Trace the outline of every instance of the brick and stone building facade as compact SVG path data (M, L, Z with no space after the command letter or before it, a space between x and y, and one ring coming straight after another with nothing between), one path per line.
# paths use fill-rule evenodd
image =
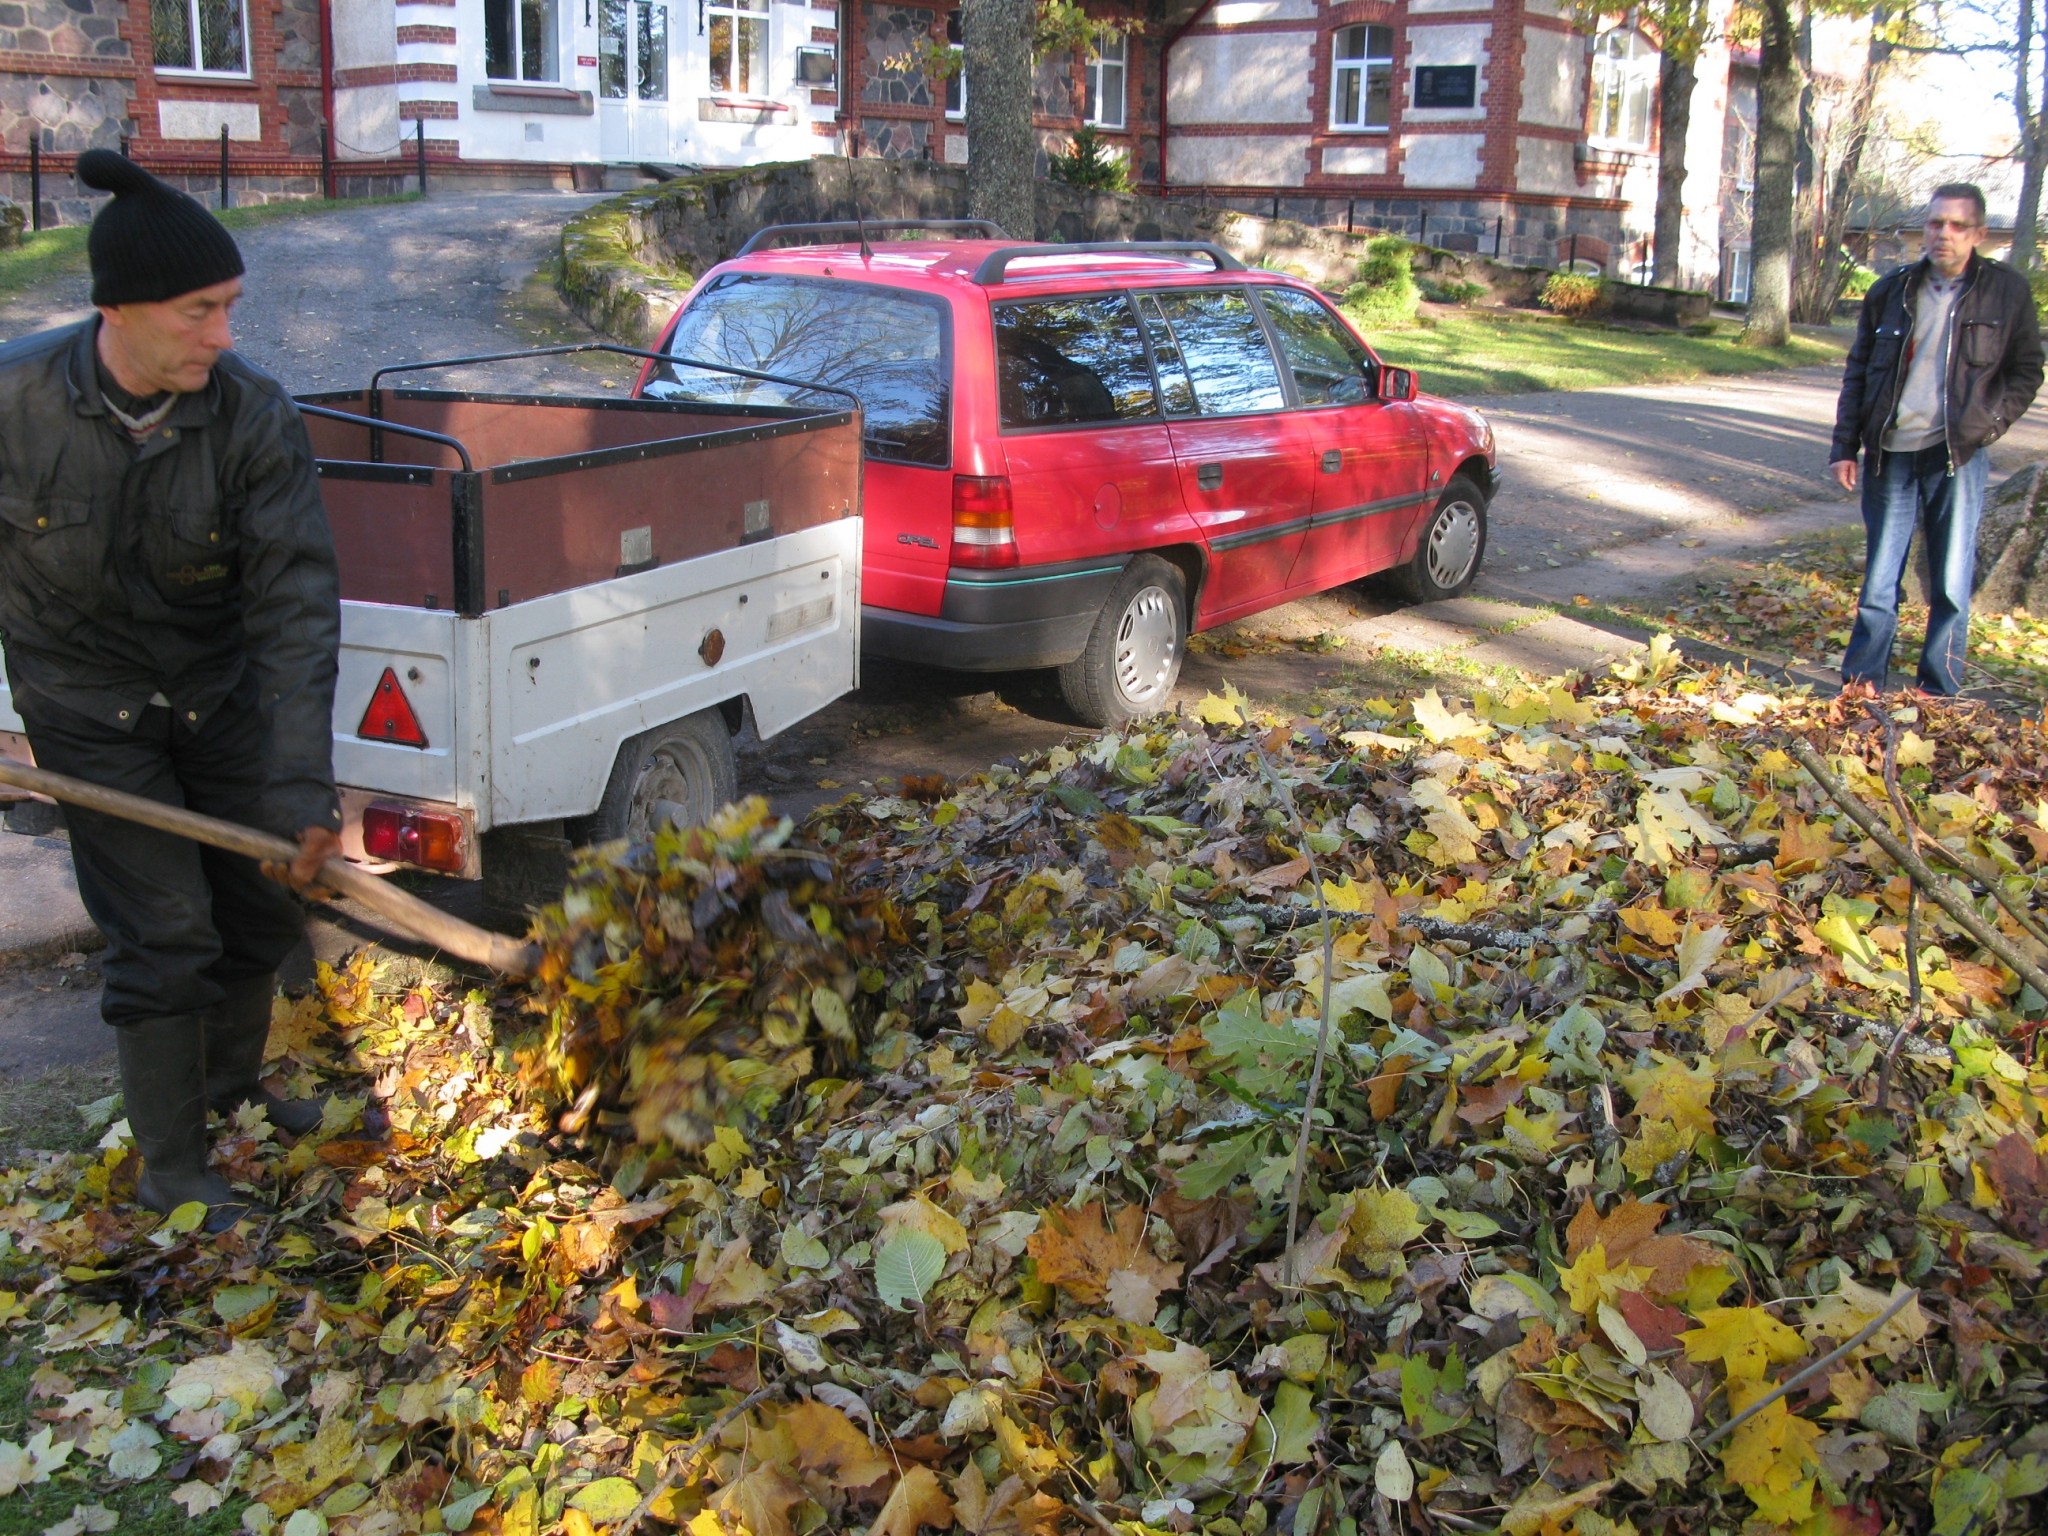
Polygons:
M966 163L964 87L919 65L959 41L958 5L942 0L0 0L0 168L19 198L30 131L46 151L45 213L73 216L67 158L86 146L129 144L138 161L201 189L217 185L219 132L227 128L238 195L311 194L319 185L322 124L346 191L398 184L420 143L440 172L511 182L603 186L607 166L735 166L837 153ZM1564 0L1088 0L1093 14L1137 25L1089 50L1040 59L1035 75L1034 118L1046 154L1059 152L1085 122L1097 128L1144 189L1317 223L1388 228L1435 243L1547 266L1567 262L1628 276L1648 265L1656 179L1657 40L1626 22L1589 34ZM1690 137L1684 280L1712 287L1722 278L1721 210L1730 77L1726 48L1710 47L1699 66Z

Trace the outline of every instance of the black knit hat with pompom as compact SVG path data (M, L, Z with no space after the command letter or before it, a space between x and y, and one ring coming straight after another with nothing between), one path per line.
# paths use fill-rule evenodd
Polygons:
M92 221L87 240L93 282L90 300L95 306L158 302L242 276L246 268L231 234L206 208L114 151L96 148L80 155L75 172L84 185L115 194Z

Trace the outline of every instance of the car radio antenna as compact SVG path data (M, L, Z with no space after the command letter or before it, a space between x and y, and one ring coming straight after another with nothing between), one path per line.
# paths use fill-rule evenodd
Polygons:
M846 162L848 178L861 258L864 265L871 262L873 253L866 235L864 217L861 210L857 185L855 181L852 156Z

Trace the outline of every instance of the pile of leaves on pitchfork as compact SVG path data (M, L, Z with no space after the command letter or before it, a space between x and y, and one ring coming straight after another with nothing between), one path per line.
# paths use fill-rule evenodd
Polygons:
M1503 1531L1519 1536L2029 1532L2048 1526L2048 1173L2034 1027L2048 1001L2037 893L2048 864L2048 737L1968 704L1813 700L1730 672L1690 672L1662 645L1604 677L1262 720L1236 697L961 781L854 795L795 831L748 805L709 829L591 855L539 928L548 963L533 994L388 987L365 956L280 1015L285 1077L354 1093L294 1148L240 1121L223 1161L278 1203L280 1219L216 1241L122 1205L134 1162L116 1126L98 1157L30 1157L0 1176L1 1307L17 1362L33 1364L31 1431L0 1448L0 1491L81 1523L167 1496L220 1529L368 1536L404 1531L749 1533L1298 1536Z

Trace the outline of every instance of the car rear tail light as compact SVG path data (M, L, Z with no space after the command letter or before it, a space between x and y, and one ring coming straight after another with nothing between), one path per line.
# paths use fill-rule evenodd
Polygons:
M365 857L450 873L459 873L465 868L464 825L461 816L390 804L374 803L364 808L361 819L361 835Z
M387 666L382 673L357 730L357 736L367 740L407 745L423 749L428 746L428 740L409 701L400 685L394 669Z
M955 565L984 568L1011 567L1020 563L1014 533L1011 485L1007 476L954 476L951 561Z

